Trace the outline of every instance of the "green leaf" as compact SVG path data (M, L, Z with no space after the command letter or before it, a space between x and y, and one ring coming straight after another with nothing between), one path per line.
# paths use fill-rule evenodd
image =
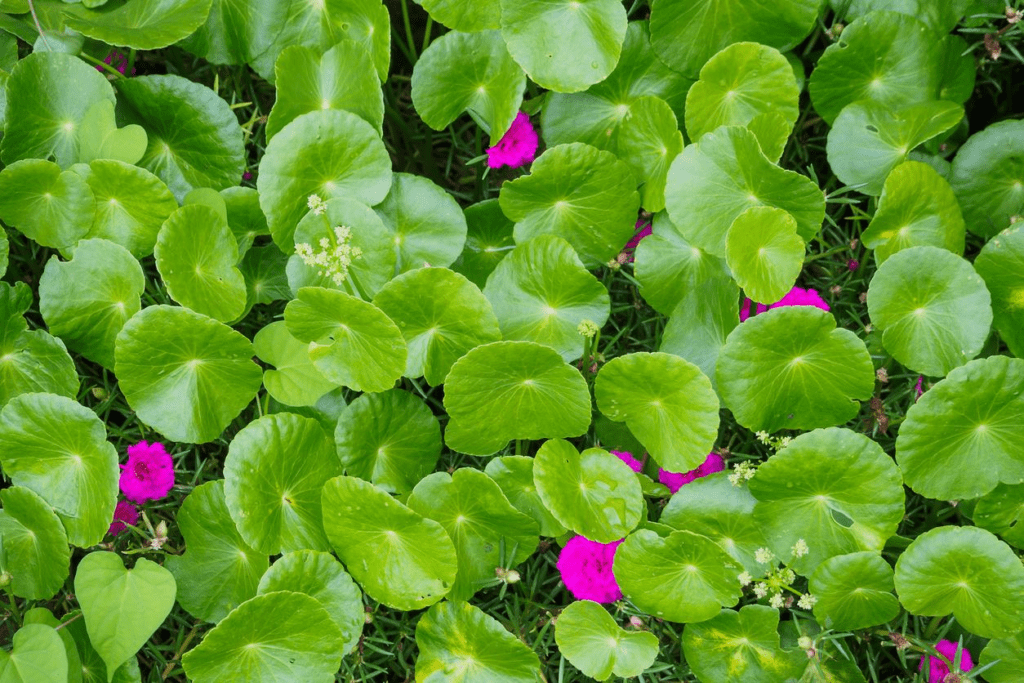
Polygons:
M238 245L225 220L210 207L194 204L180 207L165 221L158 235L154 251L157 268L171 298L196 312L224 322L235 320L242 314L246 300L245 280L236 265Z
M797 230L798 226L793 216L784 210L772 207L762 206L749 208L735 219L726 234L725 246L727 263L737 282L752 300L762 302L774 302L780 300L792 289L802 269L805 245Z
M139 164L162 179L180 202L193 188L209 187L217 190L237 185L245 167L243 132L234 113L226 102L209 88L176 75L153 75L121 79L117 83L119 97L126 121L141 125L148 134L149 142L146 152ZM145 0L132 0L131 4L145 4ZM170 4L173 0L158 0Z
M176 522L186 544L186 551L181 555L165 558L165 566L175 578L178 587L177 602L195 618L214 623L219 622L240 604L256 595L257 585L269 564L267 556L252 549L239 534L230 514L225 499L223 480L215 480L198 486L184 499L176 516Z
M380 132L384 116L384 105L380 82L370 55L366 48L352 41L342 41L323 54L301 45L292 45L279 54L275 67L277 90L276 99L266 124L266 133L268 141L290 122L304 113L329 109L341 109L357 115Z
M441 524L455 546L458 563L456 578L447 596L449 600L468 600L488 583L494 580L496 568L511 568L528 559L536 549L539 541L537 523L511 505L495 482L482 472L471 468L459 468L454 473L436 472L419 481L406 502L411 510Z
M67 615L63 618L64 624L62 631L67 631L75 641L81 662L82 683L108 683L108 672L105 664L90 642L85 623L80 612L76 610L76 614ZM115 670L111 683L143 683L137 657L132 657Z
M416 662L416 676L419 681L446 681L452 683L472 683L476 681L500 681L504 683L533 683L540 678L540 662L537 655L529 647L508 631L496 620L478 608L465 602L453 602L445 601L430 608L418 621L415 637L419 653Z
M1019 484L1015 485L999 484L996 488L978 500L974 512L973 521L978 526L1001 536L1004 541L1017 548L1024 548L1024 490L1024 485Z
M125 398L140 420L173 441L188 443L205 443L216 439L255 396L262 382L262 371L252 360L253 347L245 337L222 323L184 308L160 305L145 308L125 324L115 341L115 374Z
M847 0L829 0L834 9L843 9L846 19L853 20L874 10L886 9L917 18L939 34L946 34L955 27L964 14L970 4L970 0L946 0L938 3L927 0Z
M978 274L983 278L992 298L993 323L1000 336L1015 356L1024 358L1024 231L1019 226L1005 231L988 242L975 259L974 266Z
M490 29L500 28L500 5L499 0L416 0L417 4L422 6L434 20L456 31L474 32Z
M922 496L944 500L972 499L987 494L1001 482L1009 484L1024 484L1024 436L1017 427L1024 418L1024 360L998 355L972 361L952 371L909 408L896 442L896 458L908 486Z
M821 0L780 0L762 12L727 0L661 0L651 11L651 40L658 57L670 67L685 74L695 77L705 63L723 48L735 42L746 41L763 42L780 50L785 50L796 45L810 33L818 17Z
M964 252L965 226L958 203L948 182L929 165L916 161L906 161L896 166L886 177L878 203L878 207L868 226L860 236L865 246L874 250L875 261L880 265L888 258L901 250L916 246L930 246L943 248L959 256Z
M329 546L323 532L320 493L325 481L343 472L331 440L316 420L290 413L279 413L258 418L239 431L231 441L224 463L224 491L227 507L242 538L257 552L273 555L305 549L328 550ZM303 454L300 462L293 460L296 453Z
M623 630L600 604L586 600L572 602L559 614L555 629L555 639L561 653L574 666L586 675L599 680L607 680L614 674L621 677L632 677L641 674L654 663L659 651L658 637L648 632L630 632Z
M18 314L22 329L5 337L0 344L0 406L7 404L13 397L30 392L44 392L68 396L76 396L79 388L79 380L75 365L62 342L41 330L25 331L24 319Z
M519 511L533 518L539 526L540 535L546 537L558 537L564 535L567 530L543 503L534 482L534 458L522 456L505 456L491 459L483 471L496 482L509 502Z
M71 171L62 171L56 163L40 159L27 159L12 163L0 172L0 219L43 246L65 249L71 247L88 232L93 222L95 199L87 183L77 174Z
M6 84L6 128L0 147L0 156L5 164L11 165L16 161L30 158L45 159L52 155L61 168L67 168L78 159L79 150L77 130L91 107L100 100L114 101L114 92L109 82L94 68L76 57L62 53L38 52L29 55L15 63Z
M617 457L600 448L591 448L579 453L573 445L563 439L551 439L542 444L536 455L533 470L535 487L544 504L561 524L593 541L601 543L610 543L621 539L637 526L644 510L642 493L639 481L626 464Z
M226 202L223 196L218 192L210 188L197 188L188 192L183 199L182 206L199 205L214 211L216 214L216 220L221 223L227 226L227 211Z
M1024 630L1014 636L998 639L990 640L980 655L980 662L982 666L994 665L985 671L985 678L992 683L1013 683L1018 676L1020 671L1024 669Z
M641 205L644 210L651 212L661 211L665 206L665 187L668 168L672 161L683 149L683 137L672 109L664 100L653 96L644 96L632 103L619 128L617 150L618 156L628 164L636 179L642 183L641 194Z
M1006 638L1024 629L1024 568L1012 549L989 532L975 527L956 527L944 526L927 531L916 538L897 560L895 572L895 587L901 603L912 614L923 616L944 616L951 613L965 629L984 638Z
M136 50L152 50L167 47L187 37L205 22L211 6L211 0L112 0L97 11L89 10L87 5L65 5L63 12L68 26L91 38L112 45L122 46Z
M70 558L67 535L60 519L44 500L30 489L16 485L0 491L0 499L3 505L0 511L0 541L4 554L4 570L11 575L11 589L14 595L31 600L47 600L53 597L62 587L69 574Z
M992 320L991 297L985 283L966 260L944 249L930 246L907 248L892 256L880 266L871 281L867 295L868 311L872 322L883 331L882 341L885 348L899 362L914 372L941 377L979 354L989 334Z
M797 429L806 430L843 424L857 415L859 408L858 400L870 399L874 386L874 370L870 355L862 340L849 330L836 328L835 318L827 312L808 306L792 306L771 309L742 323L731 332L720 354L716 368L717 387L725 406L731 410L738 423L751 430L774 432L780 429ZM814 392L807 392L809 386L816 387Z
M285 320L289 333L300 341L310 344L308 353L315 366L328 381L359 391L379 392L389 389L405 370L407 352L405 342L398 327L376 306L344 293L318 287L304 287L299 290L296 299L288 303L285 309Z
M228 224L238 243L240 258L252 247L256 237L270 234L266 218L259 204L258 192L254 189L246 187L232 187L221 190L219 194L224 202Z
M499 31L492 30L475 33L449 32L434 40L414 65L412 80L412 99L416 111L425 123L435 130L443 130L464 112L469 112L489 135L491 145L496 144L508 129L519 111L527 79L521 67L514 61Z
M324 528L332 546L349 571L370 597L392 608L407 611L419 609L438 602L449 592L456 578L456 550L440 523L425 518L394 499L391 495L369 483L354 477L340 476L327 481L322 490L322 508L324 512Z
M755 604L743 606L739 611L726 609L710 620L697 624L688 625L684 630L682 641L684 657L700 681L741 680L752 683L773 683L797 677L806 666L807 658L802 650L782 648L778 632L779 610Z
M294 246L293 237L295 227L308 209L308 197L315 193L325 200L339 197L374 205L385 199L392 181L391 162L383 143L372 126L354 114L339 110L325 110L301 115L284 127L268 144L260 165L260 174L257 181L261 207L266 215L274 241L284 252L290 254Z
M942 100L908 104L897 108L891 104L867 100L853 103L843 108L835 119L827 140L827 156L834 173L843 183L869 195L880 195L887 176L893 168L906 160L911 150L957 125L964 116L963 106Z
M533 163L530 174L502 184L499 200L503 212L516 223L514 233L517 245L541 234L551 234L564 238L577 252L586 267L590 268L602 265L615 256L632 235L639 203L636 181L627 165L608 153L580 142L549 148Z
M240 64L250 62L269 50L295 8L295 3L289 2L266 3L261 0L213 0L209 13L204 24L189 36L178 42L179 46L213 64ZM269 71L273 71L273 60L269 58Z
M792 125L778 111L770 111L756 115L746 127L755 135L764 154L768 160L774 163L778 163L785 149L793 129Z
M688 531L674 531L663 538L653 531L641 529L631 534L616 550L613 568L615 577L625 597L638 608L653 616L677 623L694 623L709 620L718 613L723 605L735 605L743 592L737 578L740 568L725 551L708 538Z
M453 270L463 275L480 288L484 287L487 278L497 265L514 246L513 231L514 223L507 218L501 210L498 199L489 199L467 207L464 212L467 232L463 251L452 266Z
M602 367L595 382L595 395L598 407L610 420L624 422L659 464L670 471L685 472L694 469L704 462L717 436L719 421L719 401L707 377L694 365L676 356L664 353L631 353L611 360Z
M787 446L759 466L748 487L757 501L753 515L767 541L769 549L795 571L808 576L822 561L831 557L859 551L881 552L887 539L894 534L905 513L901 473L892 460L877 443L863 435L841 428L818 429L798 436ZM799 539L804 539L809 550L803 557L794 557L791 550Z
M79 242L72 261L61 262L56 256L51 256L39 281L40 313L52 333L59 337L73 350L109 369L114 367L114 341L125 322L141 309L141 296L145 289L145 278L142 267L127 249L104 239L87 239Z
M113 679L113 670L136 654L168 616L174 604L177 584L170 572L156 563L141 557L137 559L133 569L126 570L119 555L111 552L94 551L86 555L77 566L74 587L76 598L81 606L90 640L108 668L108 682Z
M610 309L609 292L600 281L585 269L582 262L568 242L554 235L542 234L518 245L495 269L489 277L483 293L488 299L500 326L501 338L508 340L531 341L549 346L557 351L567 362L577 359L583 354L586 341L576 329L586 319L600 327L607 321Z
M729 334L738 324L737 300L739 296L739 288L731 278L714 277L686 290L683 297L670 316L664 330L659 351L675 355L697 366L711 382L713 388L717 390L717 383L715 369L719 354Z
M786 210L796 219L798 235L806 242L814 238L820 227L824 214L824 196L814 181L798 173L778 168L766 158L754 133L743 127L723 126L704 136L697 142L685 148L673 162L669 170L666 192L666 206L669 216L681 235L694 245L714 255L726 255L726 235L731 225L743 212L752 207L767 206Z
M382 203L375 206L374 210L383 222L389 238L393 243L396 256L396 274L427 266L449 267L462 251L467 232L466 220L461 208L452 196L427 178L405 173L395 173L389 193Z
M366 615L364 611L361 592L339 562L330 553L311 550L300 550L282 555L262 577L259 583L258 594L262 595L276 591L292 591L305 594L317 600L327 611L341 633L343 644L342 657L352 651L359 642Z
M0 460L5 474L16 485L30 489L41 497L63 522L71 544L81 547L88 547L100 542L108 530L115 508L119 475L117 450L106 439L104 424L93 411L66 397L41 393L28 393L13 398L0 413Z
M1009 120L996 123L973 135L962 145L953 161L950 182L962 210L968 231L989 239L1011 225L1011 216L1024 214L1024 121Z
M6 230L0 227L0 277L2 277L6 272L9 260L9 242L6 234Z
M27 610L24 614L23 625L39 624L53 628L62 642L67 665L67 671L65 677L56 679L61 683L83 683L83 665L74 639L66 627L62 626L50 610L44 607L37 607Z
M445 381L444 406L449 416L444 442L453 450L473 455L491 455L500 450L512 439L570 438L582 435L590 425L591 404L586 382L576 369L566 364L552 348L530 342L504 341L477 346L453 365ZM479 425L487 425L487 430L481 430Z
M255 353L261 360L276 367L264 372L263 381L268 393L281 403L292 406L313 406L320 398L336 386L321 375L311 361L307 349L309 345L298 341L287 332L285 321L276 321L262 328L253 338L253 346Z
M93 104L86 113L77 132L79 144L78 162L88 163L96 159L111 159L134 165L143 157L148 144L148 139L144 129L137 125L129 125L122 128L117 127L114 115L114 105L110 100L102 99Z
M68 681L68 660L63 643L55 630L51 626L40 624L27 624L13 633L11 652L0 650L0 683L39 683L43 681Z
M831 557L820 564L809 579L809 590L818 600L814 607L814 616L820 623L837 630L855 630L883 624L896 618L901 613L899 602L892 592L894 588L892 567L878 553L865 551Z
M207 633L200 644L183 655L182 662L188 679L197 683L215 683L228 680L277 681L307 681L311 683L326 683L332 680L341 663L342 635L330 614L315 598L300 592L277 591L256 596L238 606L213 629Z
M275 244L270 244L263 247L255 247L247 251L239 264L239 268L246 280L247 294L246 311L250 310L255 303L270 303L274 301L292 298L292 293L288 283L286 270L288 259Z

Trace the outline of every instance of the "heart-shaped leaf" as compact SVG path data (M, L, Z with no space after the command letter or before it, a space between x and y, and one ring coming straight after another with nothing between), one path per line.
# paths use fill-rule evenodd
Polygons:
M497 483L508 500L517 510L531 517L538 523L541 536L556 537L564 535L567 530L544 504L537 490L533 477L534 458L522 456L504 456L489 460L484 472Z
M726 261L737 282L754 301L773 302L780 300L792 289L802 269L805 244L797 232L798 226L792 215L781 209L763 206L747 209L734 220L725 237Z
M1000 336L1015 356L1024 358L1024 229L1013 227L991 239L982 249L975 260L974 266L978 274L983 278L992 298L993 323Z
M283 404L293 406L304 406L315 405L320 398L336 386L321 375L312 362L307 351L308 345L298 341L287 332L285 321L276 321L261 329L253 338L253 347L257 356L265 362L273 365L277 369L268 369L264 371L263 381L268 393Z
M60 589L69 575L70 555L67 536L60 519L43 499L30 489L15 485L0 491L2 506L0 510L0 535L4 556L4 570L11 574L11 589L16 596L35 600L52 598Z
M43 246L65 249L71 247L88 232L93 223L95 211L95 199L89 185L77 174L71 171L62 171L55 163L40 159L28 159L12 163L0 172L0 219Z
M144 129L140 126L133 124L118 129L114 115L114 106L111 101L104 99L94 103L86 113L78 130L79 149L78 162L88 163L96 159L112 159L133 165L141 159L148 145L148 138Z
M0 680L4 683L37 683L43 681L64 681L68 679L68 659L63 642L53 627L37 623L25 625L14 633L12 641L13 647L10 652L0 650Z
M831 557L820 564L809 579L809 591L818 599L814 606L814 615L819 622L837 630L855 630L886 623L896 618L900 612L899 602L892 592L894 588L892 567L875 552L857 552Z
M86 626L79 610L75 612L64 617L64 625L60 632L68 632L71 636L78 651L81 662L81 679L83 683L141 683L142 679L137 657L131 657L123 664L114 671L113 677L109 682L107 668L102 658L96 651L90 641Z
M585 599L570 603L559 615L555 628L555 640L562 655L584 674L600 680L608 680L611 676L632 677L641 674L654 663L659 651L658 637L648 632L630 632L623 630L600 604Z
M138 50L152 50L169 46L188 36L204 23L210 10L211 0L133 0L124 4L110 3L99 12L88 9L96 5L88 3L68 5L64 10L67 25L89 37L111 45L119 45Z
M1009 120L995 123L970 137L958 151L953 161L950 182L962 210L967 229L974 234L987 238L991 237L1010 226L1012 216L1024 214L1024 121Z
M794 679L808 664L803 650L781 648L779 632L779 611L763 605L747 605L738 610L723 610L715 617L702 623L688 625L684 631L682 641L684 655L699 680L712 681L735 679L764 682Z
M373 208L381 219L391 241L396 255L396 274L427 266L449 267L462 251L467 235L466 219L459 205L450 194L427 178L405 173L395 173L390 191L384 201Z

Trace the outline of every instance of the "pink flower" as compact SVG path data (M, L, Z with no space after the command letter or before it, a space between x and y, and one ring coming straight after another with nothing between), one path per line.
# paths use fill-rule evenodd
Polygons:
M162 443L156 442L152 444L143 441L128 448L128 463L120 466L122 470L119 482L122 493L131 501L140 503L161 498L169 493L174 484L173 462Z
M582 536L576 536L569 540L561 551L557 563L563 582L576 599L607 603L615 602L623 597L612 571L614 555L622 540L607 544L591 541Z
M857 270L860 265L858 261L854 259L850 259L847 263L848 270L852 272Z
M689 483L698 478L701 478L724 469L724 460L719 454L712 452L707 457L703 463L693 470L683 473L674 473L663 469L659 469L659 481L670 489L672 493L676 493L682 486Z
M247 181L252 179L253 175L250 171L245 171L242 176L243 181Z
M770 309L788 306L815 306L827 312L831 309L815 290L794 287L780 300L767 306L759 303L756 311L758 315ZM750 315L751 300L746 298L740 312L740 322L747 320Z
M611 453L616 456L631 468L633 471L638 473L642 471L643 466L642 462L634 458L631 453L611 450Z
M114 536L120 535L126 528L125 523L134 526L138 523L138 509L128 501L122 501L117 503L114 513L113 521L109 528L108 533Z
M919 377L915 385L915 402L920 399L920 398L923 393L922 384L923 386L923 379L924 379L923 375L919 375Z
M929 662L929 683L942 683L950 673L949 666L938 657L931 656L927 658ZM955 657L958 645L948 640L940 640L935 646L936 650L950 661L955 663ZM967 648L961 648L960 669L966 672L973 668L974 664ZM923 670L926 658L922 655L919 666L919 671Z
M652 234L652 224L643 218L639 218L636 223L633 236L626 244L621 251L629 257L624 260L630 263L634 261L633 253L641 240ZM620 255L620 263L622 260Z
M128 58L120 52L113 50L107 56L104 60L104 63L112 66L118 70L121 74L125 74L128 63ZM96 65L97 70L102 72L106 70L101 67ZM133 67L132 75L136 74L136 69Z
M508 130L494 147L489 147L486 151L488 158L488 166L492 168L500 168L505 165L516 168L533 161L535 157L539 141L537 134L529 120L529 116L523 112L519 112Z

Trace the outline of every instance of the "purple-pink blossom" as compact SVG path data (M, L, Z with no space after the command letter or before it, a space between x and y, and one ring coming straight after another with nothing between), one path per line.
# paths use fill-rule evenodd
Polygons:
M125 523L134 526L138 523L138 511L136 507L129 502L125 501L117 502L114 513L112 522L107 533L111 535L116 536L122 533L126 528Z
M638 473L642 471L643 466L642 462L633 457L631 453L612 450L611 453L616 456L631 468L633 471Z
M771 309L788 306L814 306L827 312L831 309L816 290L793 287L782 299L769 305L757 303L756 313L759 314ZM739 315L741 323L750 317L752 300L746 297Z
M684 473L677 473L668 471L664 469L659 469L659 481L664 485L670 489L672 493L676 493L682 486L691 482L698 478L701 478L724 469L724 460L719 454L712 452L707 457L703 463L696 468Z
M487 163L490 168L500 168L507 165L513 168L517 168L534 160L539 142L538 136L531 123L527 114L523 112L519 112L508 130L494 147L489 147L486 151L488 158Z
M621 539L608 544L604 544L589 540L582 536L575 536L567 542L560 553L557 564L566 588L579 600L590 600L600 603L609 603L620 600L623 596L612 571L613 560L617 547L622 543Z
M623 246L622 253L626 255L625 262L632 263L634 260L634 252L641 240L652 234L652 225L649 220L642 217L637 220L634 229L634 234L628 242ZM619 259L623 263L621 255Z
M914 387L915 395L915 402L920 399L923 393L923 384L924 376L920 374Z
M128 58L123 54L118 51L112 50L103 61L104 63L113 67L122 74L125 74L128 64ZM104 71L103 67L97 66L95 68L99 71L103 72ZM132 75L136 74L136 69L132 68Z
M946 679L950 672L949 666L938 657L928 656L929 671L928 683L943 683ZM955 663L955 657L958 644L948 640L940 640L935 646L936 650L950 661ZM966 672L973 668L974 664L967 648L961 648L960 669ZM919 666L919 671L923 670L926 658L922 655Z
M142 441L128 448L128 462L120 466L122 471L119 482L120 488L125 497L136 503L140 503L165 497L174 485L173 461L162 443Z

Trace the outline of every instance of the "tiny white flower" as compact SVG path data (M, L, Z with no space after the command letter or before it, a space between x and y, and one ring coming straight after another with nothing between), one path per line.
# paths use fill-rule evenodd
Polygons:
M326 209L326 202L318 195L312 194L307 197L307 207L316 215L322 215Z
M784 599L781 593L776 593L770 598L769 602L770 606L777 609L781 609L785 603Z
M795 580L795 573L791 569L787 568L781 571L779 575L782 581L787 585L792 584Z
M745 571L739 574L738 578L742 586L747 586L753 582L753 577L747 572Z
M755 559L758 563L763 564L767 564L771 562L774 558L774 554L767 548L762 547L758 549L755 553Z
M762 581L754 585L753 591L755 595L758 599L763 598L767 595L768 591L767 587Z
M792 549L792 553L795 558L800 558L808 554L809 548L807 544L803 538L799 538Z
M802 609L811 610L816 603L818 599L813 595L808 593L801 596L798 602L798 606Z

